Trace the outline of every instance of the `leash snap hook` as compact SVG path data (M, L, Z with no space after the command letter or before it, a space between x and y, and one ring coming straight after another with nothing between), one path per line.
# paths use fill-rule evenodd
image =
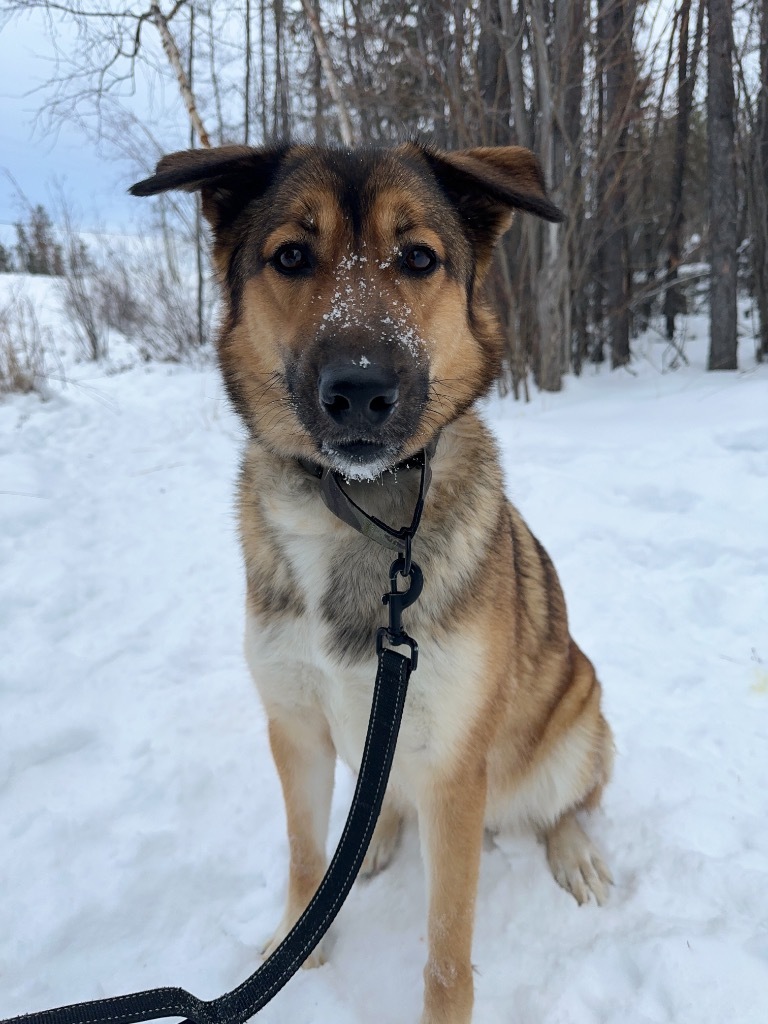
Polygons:
M402 623L402 612L417 600L423 590L423 575L419 566L410 559L410 549L406 555L401 555L390 565L390 591L383 595L382 602L388 607L389 617L389 626L378 628L376 648L379 656L384 649L385 639L390 647L406 646L410 648L411 671L416 670L418 659L418 643L404 631ZM410 578L410 585L406 591L398 591L397 586L398 576Z

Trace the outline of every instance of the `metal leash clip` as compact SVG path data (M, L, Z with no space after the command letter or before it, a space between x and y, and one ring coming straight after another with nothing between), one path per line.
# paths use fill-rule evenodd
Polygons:
M410 557L410 543L406 555L401 555L390 565L390 591L382 596L382 601L389 609L389 625L377 629L376 651L379 656L385 648L385 640L390 648L405 646L410 648L411 671L416 669L418 661L418 644L404 629L402 623L402 611L417 600L423 588L423 575L421 569ZM408 590L402 592L397 590L398 575L411 580Z

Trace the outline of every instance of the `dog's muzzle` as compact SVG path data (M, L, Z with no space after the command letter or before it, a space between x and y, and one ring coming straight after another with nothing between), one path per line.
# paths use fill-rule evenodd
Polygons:
M306 348L294 364L286 366L286 383L298 419L316 446L317 453L324 456L324 464L355 479L372 479L397 463L411 443L422 419L429 392L427 359L417 362L405 356L396 345L381 344L383 351L376 353L369 336L344 338L328 335Z

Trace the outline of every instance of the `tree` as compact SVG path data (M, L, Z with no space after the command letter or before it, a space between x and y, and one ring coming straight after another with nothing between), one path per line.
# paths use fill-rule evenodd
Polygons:
M735 127L735 103L732 32L733 10L732 0L708 0L708 89L707 94L709 179L710 322L709 370L737 370L737 225Z
M584 360L610 358L613 367L629 362L631 330L664 312L670 334L680 305L677 270L694 233L707 238L706 120L695 90L709 0L647 0L397 0L177 0L0 0L0 15L42 10L52 33L64 18L78 30L72 52L63 50L45 102L52 121L75 115L144 170L168 147L237 141L259 144L287 136L326 143L386 145L416 136L443 148L519 144L533 149L541 160L549 188L568 218L566 225L542 225L533 218L516 217L485 283L505 333L504 385L525 397L530 376L542 388L558 390L567 371L579 372ZM740 180L731 162L725 181L739 189L739 216L749 218L749 254L763 331L758 353L768 358L768 0L737 10L741 49L734 47L738 68L744 50L739 127ZM177 122L191 125L189 140L154 138L151 122L134 116L125 103L140 66L158 92L178 96ZM191 207L181 196L163 202L164 223L178 224L192 243L198 236ZM760 25L763 90L755 89L753 45ZM709 237L720 242L725 238L715 217ZM723 188L712 185L721 214ZM707 35L710 42L724 37L717 27ZM710 144L723 134L713 127Z
M565 369L564 342L570 335L570 280L567 248L564 242L565 234L563 226L553 223L543 225L533 224L529 228L538 232L541 269L535 280L539 342L539 353L537 381L542 390L557 391L562 388L562 375ZM536 53L537 88L544 113L540 119L539 150L546 177L551 181L559 174L564 176L565 168L562 131L560 127L564 122L564 85L561 74L561 66L569 41L566 37L568 25L566 0L557 0L552 13L552 22L548 20L549 11L543 0L529 0L531 32Z
M667 338L671 340L674 336L676 315L685 310L679 290L675 284L682 255L684 220L683 190L685 177L690 119L697 68L702 39L705 4L704 0L699 1L693 52L689 55L689 25L691 9L691 0L683 0L677 15L679 36L678 59L678 91L674 157L674 164L672 174L669 224L667 232L668 246L666 287L663 312L665 317Z
M335 71L325 35L320 20L319 2L314 7L312 0L302 0L302 6L311 31L318 60L326 79L327 85L337 109L342 140L346 146L352 146L354 141L354 131L346 102L342 94L341 86Z
M627 127L633 84L633 52L632 43L636 0L598 0L598 59L603 82L603 127L602 140L604 152L601 181L603 231L600 262L612 368L623 366L630 362L629 282L628 249L626 233L627 184L624 176L627 147Z
M8 273L13 272L14 267L12 254L10 250L0 243L0 273Z
M70 54L57 53L57 72L49 83L51 90L44 109L53 124L75 116L82 120L84 109L96 114L96 133L110 127L117 134L126 127L123 123L107 125L109 111L113 116L119 109L119 97L126 84L135 87L137 68L140 63L157 73L160 62L146 27L154 28L188 116L201 145L210 146L210 138L186 72L173 24L181 12L190 9L193 0L147 0L146 5L127 4L118 0L0 0L0 15L16 15L39 11L46 16L45 27L54 38L58 20L64 18L78 30L78 44ZM146 143L146 127L142 137Z
M768 0L762 0L760 15L760 82L757 123L754 148L757 158L752 162L755 168L753 232L761 238L760 250L754 250L754 266L759 277L757 286L761 325L760 343L758 349L758 360L768 361Z
M63 272L62 246L54 237L52 222L47 210L39 204L30 208L27 223L18 222L15 226L17 238L16 249L16 261L19 272L35 275L45 275L60 276Z
M742 88L741 92L746 118L746 137L742 142L746 172L746 195L749 223L752 284L758 307L760 322L756 357L759 362L768 361L768 0L761 0L759 15L759 77L757 90L750 90L744 79L744 73L741 67Z

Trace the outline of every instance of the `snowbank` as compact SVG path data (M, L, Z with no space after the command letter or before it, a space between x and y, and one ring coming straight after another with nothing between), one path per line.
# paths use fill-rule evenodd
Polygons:
M231 988L252 971L281 911L287 854L281 799L268 751L263 716L241 657L242 580L231 504L240 433L213 372L147 365L113 377L82 364L46 404L31 396L0 403L0 934L0 1016L157 985L181 985L206 998ZM598 667L618 745L615 779L591 828L617 879L608 907L580 907L554 883L533 838L506 836L489 843L483 859L474 950L478 1024L758 1023L768 1019L768 628L768 370L704 375L702 341L689 340L692 368L664 375L641 359L637 376L588 373L559 396L537 396L529 406L493 400L486 409L502 446L509 491L555 560L569 601L573 633ZM321 970L300 973L261 1015L265 1024L401 1024L419 1019L426 905L416 836L411 830L390 870L354 890L335 927L331 959ZM351 791L350 777L340 768L331 832L338 835ZM649 340L641 348L660 366L660 348Z

